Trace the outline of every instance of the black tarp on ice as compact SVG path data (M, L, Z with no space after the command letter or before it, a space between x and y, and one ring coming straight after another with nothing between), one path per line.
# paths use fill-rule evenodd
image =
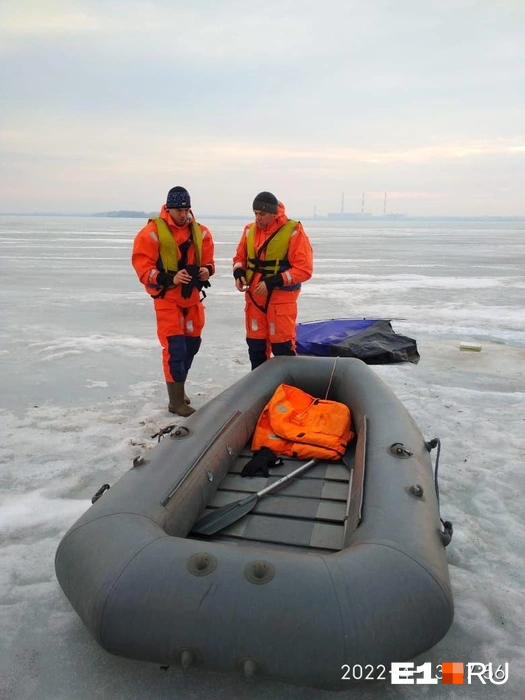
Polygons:
M297 329L296 347L298 355L354 357L362 360L368 364L387 364L405 362L410 362L417 364L420 358L415 340L405 336L397 334L393 329L390 320L360 319L332 319L328 320L298 324Z

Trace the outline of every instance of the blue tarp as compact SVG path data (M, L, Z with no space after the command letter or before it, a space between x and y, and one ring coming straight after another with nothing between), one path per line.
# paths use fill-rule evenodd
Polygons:
M356 357L368 364L386 364L402 362L411 362L417 364L420 358L415 340L396 333L393 329L389 320L381 319L332 319L298 324L296 344L298 355Z

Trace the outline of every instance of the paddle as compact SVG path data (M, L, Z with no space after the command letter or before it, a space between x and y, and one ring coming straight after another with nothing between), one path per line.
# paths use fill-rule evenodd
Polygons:
M240 519L251 511L261 497L275 490L314 465L318 460L312 459L285 476L256 493L251 494L244 499L215 510L207 514L197 521L193 527L191 532L195 534L207 535L211 535L228 526Z

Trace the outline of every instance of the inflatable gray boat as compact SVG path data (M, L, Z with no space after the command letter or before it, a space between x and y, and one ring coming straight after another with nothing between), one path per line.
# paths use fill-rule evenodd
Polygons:
M348 687L348 668L378 668L415 657L442 640L453 620L453 605L445 548L450 536L440 519L430 448L410 415L386 384L361 360L345 358L294 357L272 359L231 386L192 415L106 491L68 531L58 547L55 564L58 580L68 599L97 642L110 653L163 665L200 665L209 669L267 676L287 682L327 688ZM278 490L259 499L250 513L211 536L192 534L192 529L203 516L254 493L303 464L289 458L268 477L241 478L240 473L250 457L250 439L262 409L280 383L295 385L314 396L339 401L349 406L356 435L341 462L319 462Z

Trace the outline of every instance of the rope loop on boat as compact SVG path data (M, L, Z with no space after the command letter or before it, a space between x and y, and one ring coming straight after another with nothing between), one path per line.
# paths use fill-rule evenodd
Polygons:
M157 437L159 444L165 435L170 434L170 438L183 438L189 436L191 433L190 429L185 426L174 424L165 427L159 430L158 432L151 436L151 438Z
M92 505L93 504L102 496L104 492L110 488L110 484L103 484L99 489L93 496L91 500Z
M152 439L156 437L157 437L159 443L165 435L170 433L178 426L174 424L173 425L169 425L161 429L156 433L151 436Z
M425 443L425 447L429 452L433 449L437 447L437 450L434 473L434 483L438 506L438 511L439 513L440 504L438 480L438 475L439 461L441 449L441 442L439 438L434 438L426 442ZM440 533L441 539L445 548L450 542L453 535L453 526L451 521L444 521L441 517L440 512L440 519L443 529Z

